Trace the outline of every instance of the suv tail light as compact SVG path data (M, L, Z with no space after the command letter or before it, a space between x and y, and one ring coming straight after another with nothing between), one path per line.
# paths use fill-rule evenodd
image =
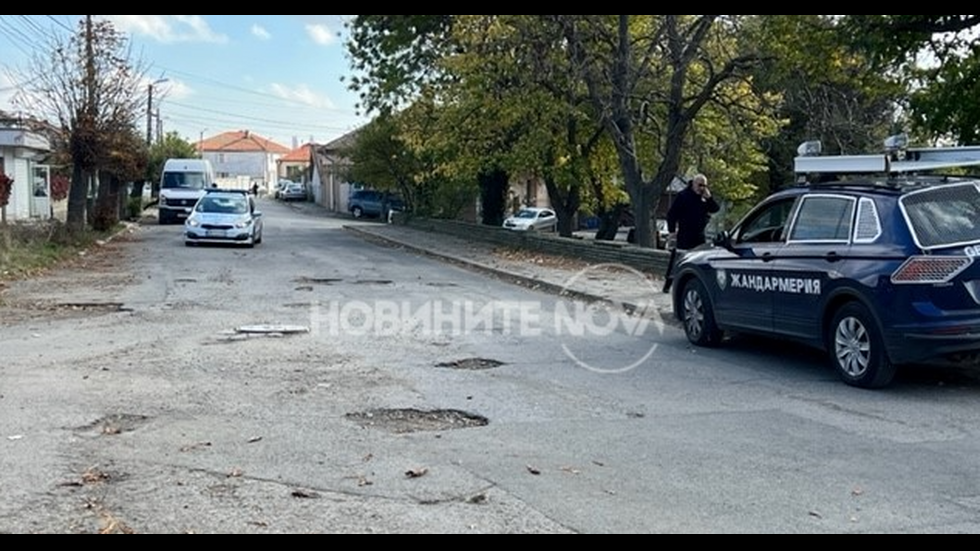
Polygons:
M973 263L973 259L966 257L912 257L906 263L893 274L891 279L893 284L943 284L948 283L969 268Z

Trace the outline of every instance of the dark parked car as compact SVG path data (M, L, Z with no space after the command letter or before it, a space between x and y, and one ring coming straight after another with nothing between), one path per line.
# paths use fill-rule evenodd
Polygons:
M825 351L843 382L861 388L882 388L891 382L899 365L935 365L980 366L980 201L980 178L932 174L937 171L980 165L980 148L904 149L880 155L836 157L799 157L796 172L817 181L782 191L766 199L730 232L724 232L711 245L686 253L677 264L673 299L675 311L693 345L719 346L726 332L759 334L797 342Z
M393 211L402 213L405 209L405 203L401 198L394 194L378 191L364 190L354 192L351 197L349 205L349 211L352 216L356 218L387 218L389 213Z

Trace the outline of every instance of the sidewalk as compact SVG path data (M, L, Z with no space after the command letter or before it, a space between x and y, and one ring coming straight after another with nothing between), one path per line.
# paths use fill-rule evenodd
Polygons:
M471 241L408 227L352 221L345 229L368 240L387 246L405 249L509 281L531 289L592 302L610 303L623 307L626 311L674 323L670 296L662 293L663 280L651 274L643 274L629 267L608 265L594 266L580 260L545 255L529 251L509 250L475 240Z

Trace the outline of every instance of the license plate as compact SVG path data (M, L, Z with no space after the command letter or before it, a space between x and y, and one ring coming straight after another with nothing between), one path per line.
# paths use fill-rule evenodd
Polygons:
M206 232L206 238L227 238L227 232L221 231L211 230Z

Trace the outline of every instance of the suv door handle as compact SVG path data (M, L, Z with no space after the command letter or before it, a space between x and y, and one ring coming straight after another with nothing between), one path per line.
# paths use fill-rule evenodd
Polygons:
M835 251L830 251L826 256L827 261L833 263L839 262L843 260L843 258Z
M768 252L763 254L762 258L763 262L768 263L770 263L776 260L776 259L772 252Z

